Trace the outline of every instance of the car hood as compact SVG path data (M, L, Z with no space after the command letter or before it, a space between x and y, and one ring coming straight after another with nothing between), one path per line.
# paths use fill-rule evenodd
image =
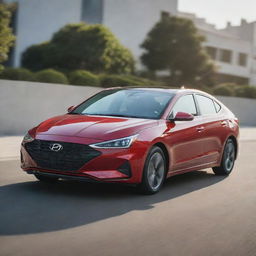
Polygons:
M67 115L58 116L50 119L43 122L37 127L36 131L36 135L53 135L70 136L88 138L96 139L101 140L109 140L129 136L135 134L144 129L152 127L158 124L157 120L130 118L109 117L97 116L89 116L75 115L65 114Z

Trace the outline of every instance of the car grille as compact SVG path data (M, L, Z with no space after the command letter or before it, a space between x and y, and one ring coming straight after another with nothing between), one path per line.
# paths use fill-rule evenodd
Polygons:
M82 166L94 158L100 155L101 153L87 145L74 143L62 142L51 141L37 140L33 140L33 141L25 144L25 148L34 161L37 163L38 167L44 168L49 170L70 171L75 171L79 170ZM63 147L57 152L53 151L49 148L54 144L59 144Z

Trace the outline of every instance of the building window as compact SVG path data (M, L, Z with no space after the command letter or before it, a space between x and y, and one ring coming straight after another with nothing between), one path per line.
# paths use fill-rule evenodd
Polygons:
M220 61L227 63L231 63L232 61L232 52L231 50L221 49L220 50Z
M238 61L238 65L241 66L242 66L246 67L247 65L247 54L243 53L239 53Z
M217 56L217 48L208 46L207 45L206 50L207 52L210 57L214 60L216 60Z

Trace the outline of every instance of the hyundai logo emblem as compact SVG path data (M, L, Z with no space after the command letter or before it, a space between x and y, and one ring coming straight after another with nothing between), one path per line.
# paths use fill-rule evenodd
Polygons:
M58 152L62 150L63 148L64 147L60 144L56 143L52 144L49 146L49 147L51 151Z

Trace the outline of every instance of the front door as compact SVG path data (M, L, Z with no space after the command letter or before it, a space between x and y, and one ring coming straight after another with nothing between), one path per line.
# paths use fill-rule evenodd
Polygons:
M165 133L166 139L169 149L171 156L171 165L170 167L172 171L181 171L195 167L203 165L203 154L204 134L203 119L199 114L196 106L194 97L191 93L180 97L175 104L172 111L173 118L177 112L185 112L194 115L194 120L190 121L175 121L175 123L170 123Z

